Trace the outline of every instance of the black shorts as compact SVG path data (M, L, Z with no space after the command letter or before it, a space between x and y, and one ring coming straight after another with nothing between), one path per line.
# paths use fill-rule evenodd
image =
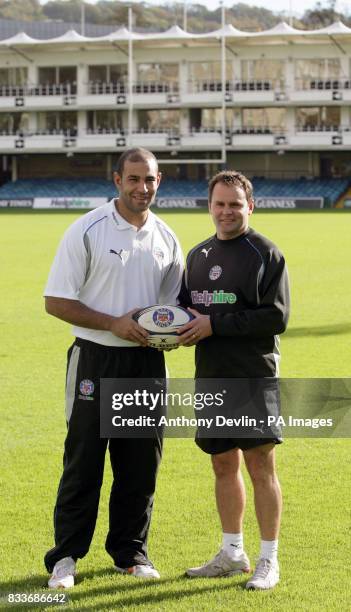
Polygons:
M246 450L270 443L278 444L282 442L282 433L278 418L280 414L280 402L279 381L275 378L237 379L196 379L196 388L198 392L205 392L212 391L212 396L222 388L225 392L224 399L218 406L210 405L202 409L197 415L198 426L195 439L196 444L207 454L220 454L235 448Z
M201 450L206 453L212 455L220 454L236 448L238 448L244 451L269 443L280 444L283 442L282 438L241 438L237 439L223 438L205 438L196 436L195 441Z

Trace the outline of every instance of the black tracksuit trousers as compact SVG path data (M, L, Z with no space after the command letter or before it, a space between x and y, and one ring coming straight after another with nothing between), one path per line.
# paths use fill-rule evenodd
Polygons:
M48 551L45 557L46 568L51 572L55 563L64 557L69 556L76 560L87 554L94 532L103 477L105 454L108 443L113 476L113 483L110 496L109 513L109 530L106 541L106 549L118 567L128 567L138 564L149 564L147 553L147 538L150 524L157 473L162 451L162 439L145 438L133 439L101 439L99 402L101 378L140 378L165 377L164 354L152 348L125 348L107 347L78 338L68 352L66 395L66 415L68 431L65 443L62 477L59 486L54 514L55 547Z

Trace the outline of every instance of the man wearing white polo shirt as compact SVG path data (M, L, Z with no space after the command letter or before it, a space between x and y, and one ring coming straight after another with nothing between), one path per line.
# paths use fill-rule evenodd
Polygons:
M58 491L54 515L55 545L45 556L46 567L52 574L48 586L53 588L73 586L77 559L86 556L92 539L97 516L107 442L114 479L110 497L109 528L105 549L112 556L117 571L145 578L158 578L159 574L148 558L147 543L157 472L162 450L162 439L101 439L99 433L100 421L99 400L100 378L149 378L166 376L163 353L147 347L146 332L131 318L134 310L158 303L176 303L183 269L183 259L178 241L169 227L148 209L155 199L161 177L155 156L144 148L128 149L120 158L113 177L120 196L79 218L65 233L52 266L45 292L46 311L72 325L76 340L68 352L66 391L66 417L68 428L65 444L63 472Z

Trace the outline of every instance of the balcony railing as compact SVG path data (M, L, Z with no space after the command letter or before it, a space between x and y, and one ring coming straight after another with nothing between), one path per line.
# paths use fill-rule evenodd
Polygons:
M125 131L123 128L113 127L96 127L94 128L87 128L86 133L86 134L91 135L104 135L115 134L124 135Z
M245 92L250 91L267 91L279 89L280 90L284 88L284 82L279 80L274 81L266 79L262 80L238 80L234 82L234 91L241 91Z
M243 127L233 129L231 133L238 135L268 135L278 133L283 133L285 130L285 128L266 127L262 126L254 127L250 126L250 127L243 126Z
M271 136L275 139L280 138L289 138L303 134L310 137L314 134L329 133L333 137L351 133L351 123L348 125L327 125L305 126L297 125L291 128L276 126L244 126L240 127L232 126L226 128L225 133L226 139L235 136L241 136L248 137L248 145L252 136ZM129 133L127 129L115 127L105 128L89 128L78 130L76 126L69 128L58 128L10 129L4 128L0 130L0 137L12 137L22 139L30 139L35 136L39 137L56 136L73 139L99 135L104 136L115 136L127 139ZM220 124L206 127L190 127L186 129L161 127L149 128L134 128L131 134L141 136L167 136L167 141L172 140L180 143L182 138L202 136L201 142L205 143L207 134L210 140L216 135L221 137L222 131Z
M240 135L269 135L282 134L286 132L286 127L280 126L245 126L237 127L233 126L229 127L227 125L226 130L226 135L234 135L232 134ZM216 126L195 128L191 128L190 133L222 133L222 129L220 125Z
M295 86L297 90L334 90L351 89L351 80L347 79L332 78L324 79L312 79L307 78L303 79L295 79Z
M159 126L161 127L140 127L133 130L133 133L142 134L167 134L171 136L174 136L179 135L180 131L179 128L175 127L163 127Z
M178 93L179 90L179 86L177 82L157 81L147 81L143 82L139 81L133 84L133 92L137 94L142 93L148 94L155 93Z
M12 97L23 96L27 86L26 85L20 86L15 86L1 85L0 88L0 96L5 97Z
M309 133L314 132L335 132L344 131L345 129L346 128L339 125L329 125L321 124L319 125L296 125L295 130L297 132L305 132Z
M215 92L222 92L222 80L194 80L188 82L188 89L189 93ZM226 80L225 87L226 91L230 91L230 87L232 83Z
M225 85L225 91L230 92L237 91L235 92L263 91L280 90L284 89L284 80L264 80L226 80ZM188 83L188 89L190 93L215 92L222 92L222 81L213 79L211 80L190 80Z
M35 85L27 84L20 86L0 86L0 96L5 97L13 97L36 96L50 96L71 95L75 95L77 92L77 88L76 83L67 82L62 84L39 84Z
M209 126L203 127L205 126L196 127L192 127L189 129L189 133L192 134L204 134L209 133L207 134L214 133L221 133L222 129L220 125L216 126Z
M165 93L177 93L179 89L178 83L164 81L149 81L145 82L139 81L133 83L133 93L137 94L144 93L142 94ZM103 82L91 81L88 84L88 93L93 95L102 94L128 94L128 83L125 81L111 82L107 83Z
M77 82L67 82L59 84L26 84L13 86L9 85L0 85L0 97L48 96L66 96L77 94ZM271 80L267 79L260 80L225 80L225 92L284 92L286 88L284 80L280 79ZM295 80L295 91L320 91L351 90L351 78L341 78L316 79L312 78L300 78ZM133 83L133 94L179 94L179 83L167 81L138 81ZM86 85L87 92L92 95L111 94L128 94L128 84L124 79L116 82L89 81ZM187 85L187 93L211 93L222 92L222 81L214 79L190 80Z
M89 81L87 85L88 93L93 95L106 94L121 94L127 93L128 89L128 85L124 81L112 82L93 81Z

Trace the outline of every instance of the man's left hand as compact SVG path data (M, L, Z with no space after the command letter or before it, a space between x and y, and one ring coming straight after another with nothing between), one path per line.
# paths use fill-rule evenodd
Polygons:
M193 314L195 318L191 321L180 328L179 327L178 334L180 335L179 344L185 346L192 346L196 344L201 340L213 334L209 315L204 315L200 314L197 310L190 308L187 309Z

